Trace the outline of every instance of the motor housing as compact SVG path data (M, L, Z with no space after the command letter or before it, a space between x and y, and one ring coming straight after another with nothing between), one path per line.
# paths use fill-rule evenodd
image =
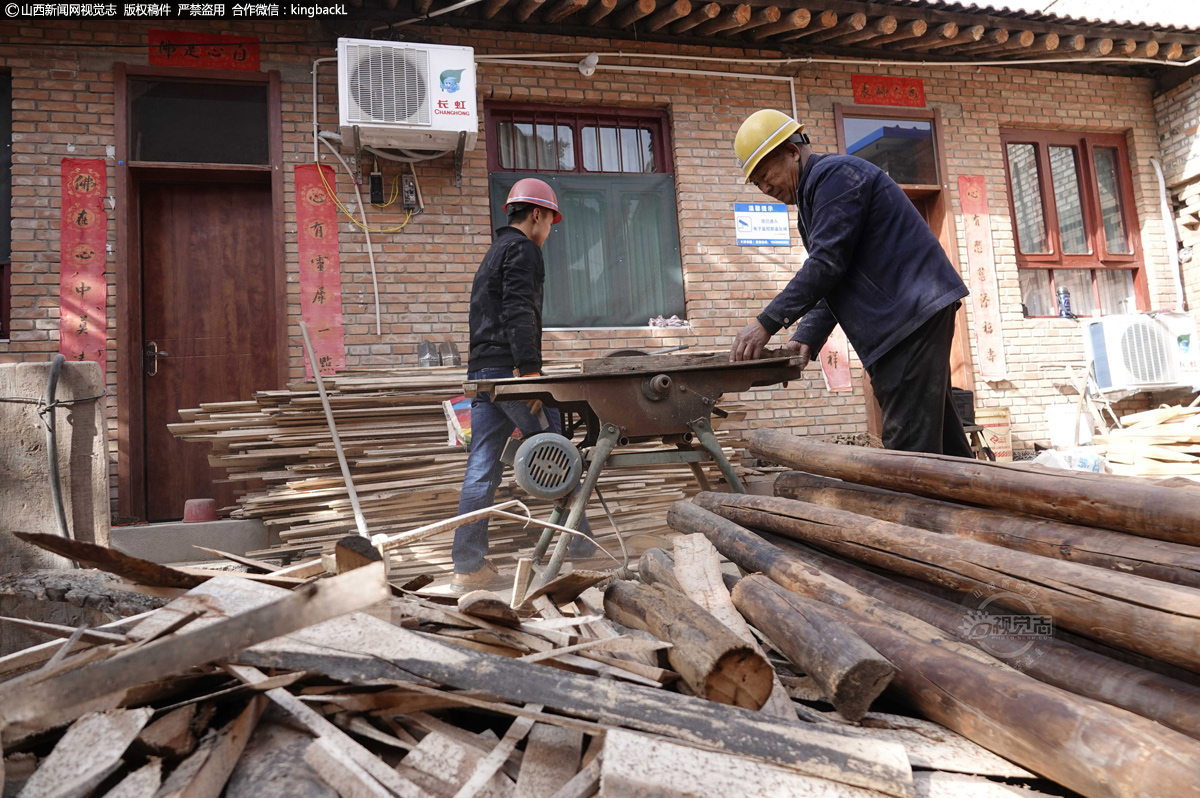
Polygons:
M533 435L518 449L513 467L517 484L530 495L540 499L555 500L570 494L578 484L583 470L582 458L578 450L569 439L557 433L546 432Z

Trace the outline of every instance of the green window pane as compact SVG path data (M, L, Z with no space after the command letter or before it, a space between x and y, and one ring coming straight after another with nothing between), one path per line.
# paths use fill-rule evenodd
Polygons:
M1050 252L1039 174L1036 146L1031 144L1008 144L1007 148L1016 233L1020 251L1025 254L1042 254Z
M1111 254L1133 254L1126 227L1117 171L1119 162L1116 148L1096 147L1094 148L1096 175L1107 251Z
M551 184L559 199L564 221L554 227L543 249L546 266L546 279L543 303L543 326L567 328L645 326L651 317L685 315L681 260L675 206L675 189L672 175L617 174L611 175L494 173L490 180L493 225L499 228L506 220L501 207L510 187L521 177L536 176ZM586 163L588 147L580 146Z
M1075 147L1065 146L1051 146L1049 150L1052 182L1054 190L1062 252L1066 254L1086 254L1090 253L1083 213L1082 198L1077 168L1077 152Z

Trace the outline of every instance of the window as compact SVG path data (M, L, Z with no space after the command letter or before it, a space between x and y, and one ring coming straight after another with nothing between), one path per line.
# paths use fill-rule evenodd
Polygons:
M11 278L11 209L12 183L11 176L12 154L12 76L0 74L0 339L10 338Z
M1065 290L1072 313L1080 317L1132 313L1147 304L1131 185L1125 138L1118 134L1011 130L1002 133L1009 188L1010 204L1023 304L1026 317L1058 316L1057 297Z
M129 150L133 161L239 164L269 164L268 88L265 84L239 83L204 83L153 79L129 81L129 92L131 97Z
M927 119L894 119L862 118L846 116L842 120L846 154L857 156L877 165L900 185L938 185L933 122Z
M485 107L493 227L505 226L507 218L502 206L513 183L530 175L546 181L556 191L563 217L544 246L547 269L543 308L544 326L569 328L645 326L650 318L685 314L674 179L670 159L665 115L660 112L497 105Z

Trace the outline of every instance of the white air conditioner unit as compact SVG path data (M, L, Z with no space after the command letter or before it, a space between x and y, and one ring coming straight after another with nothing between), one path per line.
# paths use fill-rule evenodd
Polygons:
M342 38L338 40L339 122L343 145L412 150L452 150L458 147L461 132L465 134L464 150L475 148L478 132L475 68L472 48L423 44Z
M1086 354L1093 361L1097 386L1103 391L1138 391L1200 386L1200 364L1197 357L1197 330L1195 320L1190 314L1165 312L1152 315L1114 315L1083 323Z

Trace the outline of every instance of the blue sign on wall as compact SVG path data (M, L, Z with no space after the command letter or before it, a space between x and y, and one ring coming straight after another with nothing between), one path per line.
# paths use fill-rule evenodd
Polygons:
M786 205L777 203L735 203L735 215L736 241L739 246L790 246L790 227Z

